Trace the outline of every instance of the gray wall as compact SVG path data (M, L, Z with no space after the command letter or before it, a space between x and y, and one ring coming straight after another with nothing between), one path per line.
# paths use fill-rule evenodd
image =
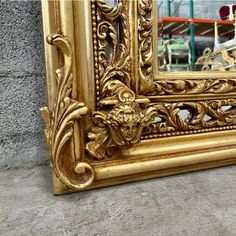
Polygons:
M40 1L8 1L0 0L0 169L30 166L47 163L47 152L43 134L43 123L38 113L39 108L47 104L46 100L44 59L43 52L43 41Z

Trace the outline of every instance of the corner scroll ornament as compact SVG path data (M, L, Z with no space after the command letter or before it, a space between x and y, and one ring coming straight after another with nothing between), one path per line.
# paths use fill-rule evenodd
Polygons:
M127 89L123 89L119 91L117 99L113 100L113 102L109 101L115 105L110 109L103 111L96 111L92 116L93 121L95 125L93 129L89 132L88 136L90 141L86 146L87 151L95 158L100 160L110 156L116 148L124 149L132 146L140 141L141 135L144 128L149 126L156 115L157 114L156 110L153 106L147 105L150 101L144 97L138 97L136 98L134 93Z
M48 107L45 107L40 110L42 118L43 118L46 124L45 135L49 150L50 163L58 178L68 187L76 189L82 189L90 185L94 179L94 170L88 163L84 162L77 157L76 156L74 148L74 130L76 122L83 116L88 114L88 108L82 103L72 98L72 87L73 81L72 64L72 49L69 41L66 37L59 34L52 34L47 37L47 42L57 48L63 57L62 64L56 71L56 77L57 85L55 103L51 112ZM68 165L62 165L62 161L66 161ZM63 167L68 166L68 171ZM71 174L73 174L73 178L69 178ZM66 155L62 155L62 153L66 153Z
M99 85L97 89L98 111L95 111L92 116L93 126L88 135L89 141L85 147L91 156L99 160L106 158L112 155L113 151L118 148L123 149L130 147L140 141L143 128L150 125L156 114L156 109L150 105L150 100L145 97L136 95L132 90L134 88L131 79L133 75L132 69L130 37L131 39L131 27L129 19L130 14L129 1L125 0L119 0L115 6L108 6L104 0L92 0L92 9L96 9L96 19L93 23L96 27L96 31L94 35L94 52L96 85ZM144 67L146 67L147 60L143 58ZM95 19L95 14L92 18ZM144 47L145 42L143 42Z

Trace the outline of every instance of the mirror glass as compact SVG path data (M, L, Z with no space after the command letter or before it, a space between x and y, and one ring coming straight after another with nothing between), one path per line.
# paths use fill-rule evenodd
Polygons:
M235 61L236 57L236 16L236 1L232 0L158 0L158 63L159 71L167 71L171 72L182 71L223 71L236 71Z

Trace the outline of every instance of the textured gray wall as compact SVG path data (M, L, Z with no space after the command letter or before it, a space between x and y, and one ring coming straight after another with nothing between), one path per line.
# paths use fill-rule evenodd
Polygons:
M0 0L0 169L30 166L47 163L47 152L43 134L43 129L44 125L39 115L38 109L46 104L45 73L44 65L43 42L41 12L41 6L39 1L8 1Z

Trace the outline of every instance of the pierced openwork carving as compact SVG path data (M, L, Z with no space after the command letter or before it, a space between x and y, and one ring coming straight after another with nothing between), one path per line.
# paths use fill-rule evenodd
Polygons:
M187 131L208 129L208 131L212 131L208 128L213 128L227 126L234 126L236 123L236 99L226 99L224 100L214 100L194 102L185 102L165 103L155 104L155 108L157 109L158 116L160 119L150 125L145 131L147 133L160 133L180 131ZM186 117L181 116L181 111L185 112Z
M114 107L105 111L96 111L93 115L93 119L95 126L88 135L91 141L87 144L86 148L92 156L98 159L102 159L106 157L111 155L114 149L118 147L122 149L127 148L139 142L143 129L149 125L156 115L157 113L155 108L151 106L142 106L149 103L150 101L144 97L139 97L135 98L135 94L129 90L123 89L119 91L116 101L114 99Z
M111 106L104 110L94 112L92 119L94 123L94 128L89 132L88 136L91 141L85 146L90 155L98 159L102 159L111 155L113 149L118 147L122 149L129 147L140 141L143 128L149 125L156 113L155 108L151 107L141 109L141 104L146 104L150 102L146 97L136 97L131 88L131 79L132 74L131 69L130 52L130 27L128 19L129 10L128 7L128 1L122 0L114 7L109 6L102 0L95 1L97 10L97 30L95 45L98 45L98 50L95 54L95 61L98 60L97 81L100 85L99 90L99 106ZM152 24L145 18L147 9L151 12L152 6L148 1L140 1L140 12L142 19L140 22L143 34L140 38L140 62L142 66L140 69L140 75L147 80L151 75L152 62L149 50L151 43L150 38L152 33L148 36L144 33L151 30ZM97 60L96 55L99 55Z
M130 70L131 66L130 57L130 37L128 27L128 10L127 6L128 2L124 0L120 1L114 8L106 4L104 0L96 0L97 16L97 33L96 35L98 47L98 75L97 80L100 85L99 89L100 99L105 97L110 96L109 91L113 93L112 88L116 89L116 82L120 87L120 82L130 87Z
M135 67L130 60L131 50L131 44L129 40L133 27L128 21L130 5L128 1L120 0L115 7L108 6L104 0L93 1L93 9L96 9L96 33L94 36L95 54L95 61L98 60L98 69L96 72L97 84L99 84L99 110L104 105L113 105L114 100L122 89L132 93L132 82L131 84L132 68ZM141 94L156 96L176 95L223 94L236 92L236 78L218 79L166 79L154 80L153 49L153 1L147 0L138 0L134 2L137 4L137 37L138 63L137 63L139 90ZM162 120L156 124L154 123L149 126L145 126L145 133L151 133L199 130L206 128L212 128L220 126L230 126L234 122L222 115L220 108L214 110L209 103L205 101L193 102L163 103L155 102L154 106L158 112L156 119ZM106 115L117 111L117 106L106 108L98 114L95 112L93 116L94 125L96 126L89 134L90 141L87 145L87 149L91 155L100 159L110 154L108 150L115 146L130 146L117 141L114 135L108 135L110 129L107 124L108 119ZM214 53L206 50L203 58L196 63L204 63L205 70L208 62L207 58L212 57ZM189 114L190 118L183 120L178 112L186 106L189 108ZM217 55L219 54L229 63L234 63L225 50L221 50ZM211 115L212 119L206 122L203 118L202 114ZM118 130L116 130L117 139L121 139ZM230 114L225 113L231 117L232 109ZM96 55L99 55L97 60ZM220 101L224 103L227 101Z
M53 111L50 111L48 107L41 108L41 114L46 124L45 135L48 146L50 159L50 163L58 178L66 185L72 188L81 189L92 184L94 177L94 173L93 168L88 164L79 159L76 163L76 156L74 148L74 125L81 117L88 114L88 108L82 103L72 99L72 85L73 81L72 64L72 51L70 43L66 37L58 34L52 34L47 37L47 42L52 45L57 47L61 52L64 58L61 66L56 70L57 90ZM72 179L67 177L66 171L61 164L62 160L61 154L67 148L67 158L66 162L73 166L69 168L70 174L73 169L74 174L78 176L79 181L72 181Z

